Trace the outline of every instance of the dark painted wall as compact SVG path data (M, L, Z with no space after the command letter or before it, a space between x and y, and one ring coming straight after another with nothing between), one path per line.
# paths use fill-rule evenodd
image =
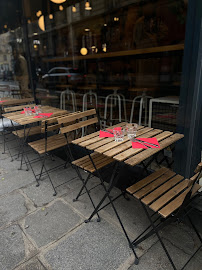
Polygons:
M193 1L189 1L187 19L184 56L183 65L183 72L181 90L179 115L178 124L178 132L185 134L185 139L178 143L176 148L175 167L176 171L187 177L193 174L194 169L201 158L202 142L202 110L201 112L202 104L202 83L201 79L202 75L202 24L202 0L197 0Z

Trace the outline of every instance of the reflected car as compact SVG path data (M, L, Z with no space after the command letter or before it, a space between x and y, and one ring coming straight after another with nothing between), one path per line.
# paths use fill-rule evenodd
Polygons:
M42 77L43 82L44 86L49 88L56 87L60 84L72 84L76 85L84 82L85 75L80 72L78 68L73 68L59 67L55 67L48 71L48 73L44 74Z

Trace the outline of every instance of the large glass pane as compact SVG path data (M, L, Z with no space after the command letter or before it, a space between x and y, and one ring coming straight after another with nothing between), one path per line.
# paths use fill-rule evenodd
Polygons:
M140 123L168 130L175 130L181 79L183 51L184 47L187 0L155 0L149 1L129 0L121 1L117 0L65 1L38 0L16 1L8 1L1 3L2 13L10 16L1 16L1 60L0 64L1 70L1 84L13 84L18 89L21 96L29 96L34 92L40 103L56 106L63 106L69 110L81 110L94 107L98 108L102 119L105 111L106 109L107 125L115 121L110 118L121 120L116 101L109 99L107 106L105 103L107 95L113 94L115 99L117 94L121 95L122 104L121 119ZM76 102L76 107L72 107L72 97L68 96L65 104L61 104L60 95L66 89L73 91ZM161 97L162 99L154 101L153 106L149 108L150 97L155 98ZM139 97L134 102L134 110L132 110L132 102L135 97ZM140 109L141 99L143 97L142 114ZM112 118L109 113L111 107L113 116ZM17 21L12 18L18 17ZM126 107L124 112L124 103Z

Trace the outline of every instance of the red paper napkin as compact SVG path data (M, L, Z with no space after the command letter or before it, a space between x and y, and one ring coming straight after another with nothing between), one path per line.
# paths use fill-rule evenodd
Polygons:
M113 129L105 129L108 130L109 132L100 130L100 134L99 134L99 137L114 137L114 135L112 134L111 133L113 133ZM117 130L121 130L121 127L116 127L116 128L113 128ZM110 134L109 132L111 132Z
M6 102L8 100L3 100L1 101L0 102L1 103Z
M39 115L34 117L35 118L43 118L52 116L53 113L40 113Z
M132 140L132 148L141 148L145 149L152 148L160 148L160 146L156 138L155 137L153 138L136 138L139 140L143 141L145 145L147 145L146 142L147 142L158 145L158 147L154 146L148 144L148 147L141 144L142 143L134 142Z

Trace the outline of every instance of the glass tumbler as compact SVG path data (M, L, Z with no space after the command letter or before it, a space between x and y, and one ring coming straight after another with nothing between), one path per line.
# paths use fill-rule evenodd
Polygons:
M127 124L126 127L126 132L129 139L131 139L135 137L136 137L136 133L137 131L138 125L134 123L130 123L132 124Z
M28 115L32 115L32 109L30 107L27 109Z
M28 111L28 107L24 107L24 112L27 117L29 115Z
M116 142L122 142L124 137L124 129L118 129L114 128L113 131L114 137Z

